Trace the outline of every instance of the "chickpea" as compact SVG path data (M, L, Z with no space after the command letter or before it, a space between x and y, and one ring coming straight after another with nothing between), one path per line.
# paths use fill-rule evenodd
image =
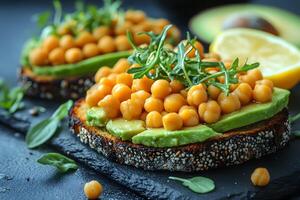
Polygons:
M176 42L180 42L179 41L181 37L181 33L179 29L175 26L171 27L167 33L167 36L173 38ZM201 57L201 54L200 55Z
M94 86L87 91L87 94L85 100L88 105L89 106L91 107L97 105L97 103L101 100L107 95L111 93L112 88L106 85L95 84Z
M184 110L187 109L192 109L196 111L198 110L193 106L185 105L183 106L179 109L179 113Z
M234 91L234 92L238 97L242 105L245 105L249 103L252 99L252 89L250 85L246 83L241 83Z
M164 105L162 100L154 97L150 97L145 100L144 109L148 112L155 111L162 112L164 108Z
M141 26L143 31L147 32L151 31L152 27L152 23L148 20L146 18L146 20L138 24Z
M150 37L148 35L144 34L134 34L133 36L134 42L138 45L149 44L150 42Z
M183 124L183 120L182 119L179 115L180 114L174 113L169 113L162 117L163 125L164 129L172 131L174 130L178 130L182 128Z
M260 70L256 68L248 71L247 70L247 75L252 76L256 81L264 79L263 78L263 76Z
M48 57L48 58L52 65L59 65L64 63L65 61L65 52L63 48L59 47L54 49L50 52L50 53Z
M143 106L144 106L146 99L150 97L151 95L151 94L143 90L140 90L131 94L131 99L137 101Z
M168 81L163 79L159 79L161 80L157 80L152 84L151 89L152 96L158 98L163 99L171 93L171 89L170 85Z
M154 22L154 27L153 29L154 33L158 34L159 33L161 32L166 25L170 24L170 21L166 20L168 19L161 18L160 19L156 19Z
M47 53L44 49L40 48L36 48L32 50L29 55L29 60L32 65L43 66L41 65L46 65L48 61L48 60L47 56L48 57Z
M162 117L160 113L156 111L151 111L151 113L150 111L146 117L146 126L150 128L159 128L163 126L162 121Z
M57 36L51 35L52 36L48 36L43 42L42 47L48 52L49 52L54 49L58 47L59 47L59 40Z
M223 113L227 114L237 110L240 109L241 105L241 104L238 97L235 93L231 93L227 96L223 93L221 93L218 98L218 102L220 106Z
M195 125L199 124L199 117L197 111L195 109L187 108L182 109L181 107L179 114L179 115L181 118L183 122L183 125L186 127L195 126Z
M85 44L83 48L83 55L87 58L93 57L99 54L99 50L96 44L92 43L87 43L89 44Z
M193 44L196 49L196 50L193 48L192 49L187 55L189 58L195 57L196 55L196 51L197 49L198 51L198 52L201 58L204 58L204 49L202 44L198 41L197 41Z
M111 31L109 27L105 26L101 26L93 30L93 35L96 40L98 40L107 35L110 35L111 33Z
M131 49L131 46L129 42L128 41L127 36L123 35L120 35L116 37L115 40L116 47L118 51L125 51Z
M70 28L68 24L65 24L61 25L59 28L58 26L58 31L57 31L59 35L65 35L70 33L70 31L71 33Z
M195 85L197 86L192 86L188 92L187 96L187 100L189 104L190 105L194 106L198 106L199 104L207 101L208 99L207 93L203 85Z
M121 84L117 84L113 87L112 91L112 95L116 98L121 102L122 102L130 98L131 94L131 88L124 84L119 83Z
M186 100L187 98L187 94L188 92L184 89L180 91L180 93Z
M202 103L199 105L198 112L201 119L202 120L207 123L213 123L219 120L219 119L221 115L221 109L219 105L216 101L212 100L211 100L206 103Z
M144 77L140 79L134 79L132 83L132 91L134 92L139 90L143 90L147 92L150 92L151 91L151 87L154 81L146 77Z
M170 83L170 88L171 86L172 93L178 93L185 88L184 87L184 86L180 81L176 80L172 80Z
M146 118L148 114L148 112L144 112L146 111L142 112L141 116L140 117L141 120L146 121Z
M249 84L251 87L252 88L254 88L256 80L253 76L250 76L246 74L247 75L241 75L239 78L239 80L240 82Z
M94 80L95 78L95 82L99 82L101 78L106 77L111 74L112 70L110 67L105 66L101 67L96 73L95 76Z
M61 37L60 42L60 47L64 48L66 50L72 48L76 46L74 39L71 35L65 35Z
M110 119L118 117L120 110L120 101L112 95L108 95L103 98L103 99L98 102L98 106L104 109L105 112L108 118L110 118Z
M82 60L83 59L83 55L82 51L78 48L70 48L72 49L68 49L65 54L65 59L67 62L68 63L75 63Z
M126 35L127 31L131 31L131 27L133 26L133 23L129 21L126 21L122 24L124 25L120 25L116 26L114 30L116 36L117 35Z
M123 73L127 71L129 69L130 65L129 61L125 58L122 58L118 60L115 64L113 68L113 72L118 73Z
M265 186L269 184L270 180L270 176L269 171L265 168L263 168L259 167L261 168L256 168L251 175L251 181L253 185L258 186Z
M115 86L116 82L111 79L108 78L108 77L104 77L100 79L99 83L103 85L105 85L112 88Z
M127 100L122 102L120 106L120 108L123 118L127 120L138 119L140 116L142 112L142 106L137 102L131 99L129 99Z
M263 80L256 81L256 85L260 85L259 84L268 86L272 89L270 90L273 90L274 85L272 81L267 79L263 79Z
M86 44L91 43L97 42L96 41L96 40L93 35L89 32L85 32L87 31L80 33L78 37L76 38L75 42L77 46L82 47Z
M119 74L114 73L111 73L111 74L107 76L107 78L115 82L116 82L117 76Z
M218 88L212 85L209 85L207 89L208 94L211 99L216 100L221 92L222 91Z
M98 43L98 47L101 53L110 53L116 51L116 46L114 40L111 36L105 36L101 38Z
M269 86L265 85L261 85L263 84L259 85L256 85L253 91L253 97L255 101L262 103L268 102L272 100L272 90Z
M182 95L177 93L173 94L172 94L166 97L164 101L164 109L168 112L178 112L180 108L184 105L186 105L186 101Z
M146 16L144 12L139 10L128 10L125 14L125 19L134 23L135 24L137 24L145 20L146 18Z
M131 87L133 79L133 76L130 74L126 73L122 73L117 75L116 83L121 83L126 85L130 87Z
M89 182L84 185L84 192L87 198L90 199L98 199L98 198L101 194L103 190L103 188L101 184L97 181L94 180Z

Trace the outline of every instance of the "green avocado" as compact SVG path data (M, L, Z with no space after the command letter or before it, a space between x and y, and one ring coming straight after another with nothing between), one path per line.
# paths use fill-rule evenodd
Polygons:
M234 15L245 14L249 15L258 16L266 20L272 24L279 33L282 38L300 47L300 39L299 35L300 29L300 17L287 11L272 7L259 5L247 4L236 4L232 5L222 6L210 9L206 11L202 12L191 19L189 26L193 33L197 35L204 41L208 43L212 42L217 35L222 32L223 26L226 20Z
M111 67L121 58L127 58L130 54L131 56L131 51L120 51L122 52L117 52L113 53L105 54L86 59L80 62L72 64L66 64L54 66L47 66L43 67L35 66L32 67L34 74L39 75L43 75L59 77L77 76L78 75L82 76L83 75L93 74L102 66L111 66Z
M118 119L111 120L107 123L106 127L107 131L111 134L117 137L122 139L123 141L127 140L131 140L131 138L135 135L144 131L145 129L145 122L141 120L130 120L130 121L120 118Z
M96 107L92 107L87 110L86 115L87 124L90 126L103 127L105 127L106 123L107 123L108 119L105 112L102 108Z

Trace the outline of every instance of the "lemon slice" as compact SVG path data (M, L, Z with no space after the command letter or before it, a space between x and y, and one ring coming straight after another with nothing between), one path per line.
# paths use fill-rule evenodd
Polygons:
M283 88L290 89L298 83L300 79L300 51L294 46L280 38L264 32L245 28L238 28L225 31L216 37L210 47L210 51L219 54L223 60L233 60L238 57L241 62L239 63L249 62L247 63L260 62L260 68L265 78L267 78L273 81L275 86Z

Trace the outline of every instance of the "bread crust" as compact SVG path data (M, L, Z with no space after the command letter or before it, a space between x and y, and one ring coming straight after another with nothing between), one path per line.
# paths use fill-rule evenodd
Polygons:
M286 108L271 118L254 124L224 133L223 135L212 138L204 142L169 148L163 148L149 147L121 140L98 128L89 126L85 122L85 112L86 106L84 100L82 99L76 102L69 113L69 125L72 132L80 138L81 142L88 144L92 148L101 153L109 159L119 163L149 170L164 170L190 172L201 171L221 167L240 164L254 158L259 158L265 155L273 153L287 145L290 138L290 124L288 120L288 112Z

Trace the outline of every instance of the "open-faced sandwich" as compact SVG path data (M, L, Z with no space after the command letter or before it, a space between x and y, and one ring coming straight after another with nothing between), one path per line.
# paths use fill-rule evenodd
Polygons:
M287 107L290 91L282 89L275 88L270 80L264 79L259 69L259 63L239 63L238 59L223 62L216 54L204 54L202 45L195 39L191 39L189 35L185 41L181 41L176 49L164 44L169 26L165 27L160 35L151 34L151 44L140 47L134 45L133 39L130 34L128 36L135 50L127 60L119 61L109 73L104 72L105 68L99 69L96 75L96 84L89 89L85 98L77 101L70 112L70 128L80 139L105 156L117 162L150 170L193 171L197 171L224 166L239 164L253 158L258 158L274 152L283 147L288 143L290 136L290 127Z
M55 11L54 22L48 22L47 17L49 13L43 13L39 18L38 22L43 23L43 28L39 37L35 37L31 39L25 44L21 58L21 66L20 77L21 83L30 86L27 92L28 95L51 99L55 98L62 99L75 99L84 95L87 89L93 85L92 75L102 66L111 66L121 58L127 58L131 53L131 46L127 40L126 33L129 30L134 36L134 40L138 45L150 43L150 37L147 35L140 35L136 33L147 31L152 31L155 33L160 33L165 25L170 22L165 19L154 19L147 17L143 11L139 10L131 10L123 11L119 9L120 1L113 2L106 0L102 8L98 8L94 6L83 6L83 4L77 5L77 10L73 13L63 15L59 1L54 1ZM176 44L180 37L179 30L175 27L168 32L168 42Z

